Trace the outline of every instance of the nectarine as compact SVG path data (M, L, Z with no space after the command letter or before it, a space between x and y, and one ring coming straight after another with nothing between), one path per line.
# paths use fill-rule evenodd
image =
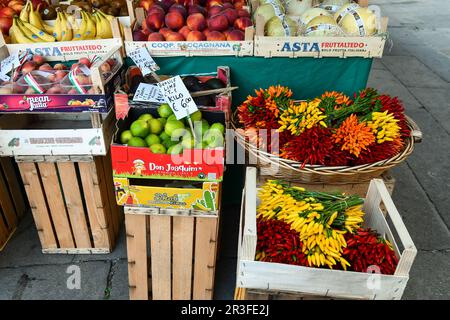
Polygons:
M192 31L188 26L183 26L178 32L183 35L184 38L187 38L188 34Z
M227 29L229 25L228 20L225 15L219 14L209 18L207 21L208 28L212 31L223 31Z
M207 13L205 8L199 5L195 4L191 5L189 5L188 10L188 15L190 15L196 13L200 13L204 15Z
M206 20L204 17L201 13L195 13L193 14L188 16L187 21L187 26L192 30L198 31L202 31L206 28L207 22L206 24Z
M252 22L250 18L246 17L240 17L235 21L234 26L237 29L241 29L239 30L245 31L246 28L250 26L252 26Z
M206 39L205 35L202 32L198 31L191 31L186 38L187 41L205 41Z
M244 9L238 9L237 12L239 17L246 17L250 18L250 14L249 11L248 11Z
M223 6L213 6L208 9L208 17L210 17L214 16L218 14L224 10Z
M184 26L185 22L185 20L181 14L177 12L169 12L165 17L165 23L167 27L174 31L176 31L180 29Z
M185 38L180 33L171 31L172 32L168 33L166 37L165 36L166 41L185 41Z
M225 15L228 20L230 26L232 26L234 23L239 17L237 11L238 10L228 8L221 12L221 14Z
M178 4L174 4L169 8L168 12L176 12L180 13L183 17L185 20L187 16L187 11L185 7L182 5Z
M156 32L152 33L148 36L147 42L148 41L165 41L165 37L160 33Z
M160 12L155 12L147 16L146 21L147 28L154 30L158 30L164 26L164 22L165 16Z
M207 40L208 41L226 41L226 38L224 34L218 31L211 31L208 33Z
M230 41L243 41L245 39L245 35L243 31L234 29L236 30L234 30L230 31L227 36L227 40Z

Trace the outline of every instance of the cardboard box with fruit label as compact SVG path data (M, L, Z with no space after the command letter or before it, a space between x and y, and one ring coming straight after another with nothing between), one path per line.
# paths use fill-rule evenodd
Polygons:
M77 60L60 63L48 62L44 56L33 54L9 55L4 45L0 50L0 59L4 61L12 57L19 62L14 64L14 68L0 78L0 113L47 112L99 112L106 113L112 106L114 92L121 86L123 75L123 61L119 47L112 48L108 53L102 56L89 55Z
M141 182L135 184L136 180L131 179L114 177L114 183L117 201L118 205L132 207L136 207L155 208L154 214L174 214L179 215L182 213L197 215L217 215L219 210L220 201L220 192L221 184L214 182L191 183L187 182L184 183L163 181L163 183L159 180L148 180L144 186ZM183 212L173 212L169 209L180 210Z
M117 130L114 136L111 152L113 167L113 174L116 178L183 180L217 182L222 181L224 169L224 159L225 155L224 144L225 118L223 112L212 112L204 111L200 112L202 119L193 119L196 141L190 132L189 125L182 121L169 118L162 124L159 116L171 111L167 104L158 108L131 108L126 118L117 122Z
M229 2L223 2L219 0L207 0L201 5L195 2L189 3L188 1L176 3L170 0L164 0L158 3L151 1L145 0L138 2L130 16L133 20L130 27L124 27L125 48L126 52L131 52L145 45L153 56L253 56L253 40L254 30L250 16L249 10L244 0Z

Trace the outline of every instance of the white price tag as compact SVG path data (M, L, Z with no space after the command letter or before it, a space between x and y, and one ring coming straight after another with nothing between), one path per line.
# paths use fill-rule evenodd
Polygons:
M177 76L158 83L158 85L167 102L173 111L175 115L177 120L181 119L197 111L198 109L189 92L183 82L180 76Z
M151 56L147 48L146 47L142 47L128 54L128 55L135 63L141 70L141 71L144 76L154 71L159 70L158 66Z
M140 83L134 95L133 100L133 101L142 102L148 102L163 103L167 101L165 99L161 92L160 88L156 85L152 84Z
M16 67L20 65L20 61L19 58L18 53L12 55L1 61L0 66L0 78L5 81L10 81L10 77L6 74L11 71Z

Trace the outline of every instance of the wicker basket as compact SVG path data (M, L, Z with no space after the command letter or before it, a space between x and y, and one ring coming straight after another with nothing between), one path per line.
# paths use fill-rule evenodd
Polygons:
M235 137L237 141L248 153L251 165L256 165L260 170L260 174L272 176L278 179L307 183L317 183L340 184L352 183L368 181L379 176L384 172L404 161L410 155L414 149L414 144L420 142L422 138L422 132L415 122L411 118L406 117L411 131L411 135L405 142L405 146L402 152L391 158L374 163L355 166L338 166L334 167L319 165L305 165L296 161L280 158L280 157L258 149L254 143L250 143L243 134L243 129L238 127L237 112L235 112L232 121L232 127L235 131Z

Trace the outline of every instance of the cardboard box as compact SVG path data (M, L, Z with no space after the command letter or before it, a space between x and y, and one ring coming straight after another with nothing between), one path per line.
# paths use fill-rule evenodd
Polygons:
M93 113L44 113L34 114L30 113L20 114L14 113L0 114L0 156L32 156L43 155L50 156L73 155L106 155L110 145L112 138L114 119L114 113L112 109L109 114Z
M144 184L142 180L114 177L114 183L117 201L118 205L130 207L144 207L196 211L206 211L212 214L218 214L219 206L220 183L214 182L204 182L196 183L186 182L182 183L178 182L174 184L167 181L159 180L145 180ZM164 214L159 209L154 214ZM165 214L171 214L167 210ZM166 186L171 184L175 186Z
M134 13L136 18L131 22L131 27L124 27L124 43L126 53L131 52L141 47L147 47L151 55L155 57L168 56L253 56L253 41L254 27L248 27L245 31L245 41L133 41L133 31L139 28L145 19L144 8L136 8ZM130 13L131 20L134 17Z
M0 95L0 113L33 112L81 112L85 111L90 112L101 112L106 113L113 104L113 94L121 86L123 75L123 60L121 54L121 47L117 46L112 48L98 61L92 65L90 69L93 86L98 94L14 94L4 94ZM100 65L111 58L117 59L117 64L109 77L105 78L100 70ZM8 52L5 46L0 47L0 59L2 60L8 57ZM83 57L93 57L88 54Z
M120 144L120 135L123 131L128 129L133 121L137 119L141 114L150 113L157 118L157 107L152 107L148 108L130 108L127 118L118 121L116 125L117 129L114 135L113 143L111 149L113 168L113 174L115 178L161 179L219 182L223 180L225 148L205 149L198 149L184 150L182 154L178 155L162 154L153 154L148 147L132 147ZM218 122L225 124L225 115L221 112L214 112L202 111L203 117L211 123Z

